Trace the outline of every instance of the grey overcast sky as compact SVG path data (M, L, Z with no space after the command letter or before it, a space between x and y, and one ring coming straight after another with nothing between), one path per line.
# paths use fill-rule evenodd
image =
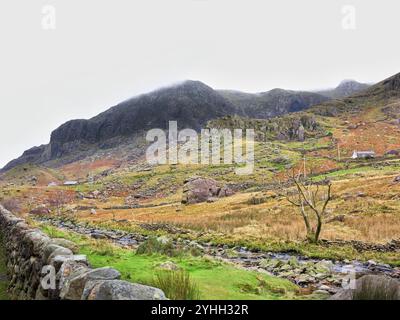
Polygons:
M251 92L265 91L276 87L309 90L336 86L343 79L354 79L364 82L376 82L400 71L399 11L400 1L394 0L149 0L0 0L0 102L1 107L0 142L0 167L32 146L48 143L51 131L66 121L75 118L88 118L129 97L184 79L200 80L213 87L235 89ZM42 23L48 26L49 11L42 11L47 4L55 8L55 30L45 30ZM354 26L352 16L349 21L346 5L355 6L355 30L342 27Z

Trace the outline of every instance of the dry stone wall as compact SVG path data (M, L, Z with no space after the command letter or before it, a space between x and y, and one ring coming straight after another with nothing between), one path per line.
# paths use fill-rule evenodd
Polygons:
M51 239L39 229L34 229L26 223L24 219L17 217L0 205L0 234L6 254L7 266L9 281L9 293L12 299L46 300L166 300L165 294L159 289L120 280L121 275L119 271L109 267L95 269L91 268L85 256L76 254L76 244L64 239Z

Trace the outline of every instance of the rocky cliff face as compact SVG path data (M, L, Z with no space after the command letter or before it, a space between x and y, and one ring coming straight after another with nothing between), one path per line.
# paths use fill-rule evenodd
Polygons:
M52 133L50 143L51 147L50 158L60 157L83 144L95 144L104 142L113 138L127 136L154 128L166 129L169 121L176 120L180 128L200 129L207 121L228 114L234 113L234 106L217 93L213 89L198 81L187 81L182 84L143 95L124 102L89 120L75 120L67 122Z
M18 165L28 163L44 163L48 161L65 157L70 157L72 161L79 159L79 153L84 154L90 150L106 149L117 146L130 137L141 134L144 138L144 131L155 128L167 129L169 121L176 120L180 129L189 128L197 130L204 126L208 121L226 115L235 113L235 107L218 93L206 85L198 81L187 81L178 85L162 89L130 99L117 105L89 120L71 120L53 131L49 144L33 148L27 151L19 158L10 162L3 170L8 170Z
M244 93L236 91L218 91L236 107L236 114L247 117L252 118L264 119L302 110L309 108L311 106L316 105L328 100L329 98L316 93L305 92L284 90L282 89L274 89L267 92L255 94Z
M207 126L211 128L224 129L224 128L233 129L238 128L255 130L255 139L258 141L271 141L275 140L298 141L302 141L309 137L326 136L327 132L323 125L318 122L315 116L304 112L305 113L296 113L274 118L266 119L252 119L244 117L232 116L228 116L218 119L210 121Z

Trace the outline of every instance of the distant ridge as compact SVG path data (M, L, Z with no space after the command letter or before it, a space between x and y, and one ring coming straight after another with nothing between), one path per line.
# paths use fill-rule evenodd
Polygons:
M60 163L70 163L101 150L112 148L117 148L129 139L133 139L137 136L144 136L144 132L149 129L156 128L166 129L170 120L177 120L180 128L191 128L197 130L203 127L211 120L216 119L229 115L235 115L251 118L270 118L308 109L312 107L311 112L322 115L335 115L346 107L346 100L331 100L335 97L355 98L368 98L372 96L385 97L400 96L400 73L372 86L349 80L343 81L336 89L317 92L310 92L275 89L265 92L253 94L230 90L216 90L199 81L190 80L129 99L88 120L81 119L68 121L52 132L49 144L31 148L24 152L22 156L8 163L1 171L6 171L16 166L29 163L33 164Z
M360 83L356 81L352 80L343 80L336 88L328 90L318 91L316 92L324 96L328 97L332 99L339 99L347 97L365 90L371 86L370 84Z
M239 91L225 90L220 90L219 93L223 96L237 108L237 114L252 118L268 118L283 115L288 113L300 111L328 100L329 98L317 93L279 89L278 88L269 91L255 94L244 93Z

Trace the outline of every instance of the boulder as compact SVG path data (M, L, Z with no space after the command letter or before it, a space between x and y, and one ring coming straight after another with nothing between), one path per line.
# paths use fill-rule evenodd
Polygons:
M180 269L180 267L174 263L170 261L168 261L163 263L162 263L159 265L158 266L159 269L170 271L175 271Z
M66 239L60 238L53 238L52 240L51 238L51 243L53 243L59 246L64 247L71 250L74 254L78 253L79 249L78 245L77 245L73 242Z
M385 155L391 155L398 156L400 154L399 150L398 150L392 149L394 150L390 150L386 152L385 151Z
M88 281L111 280L119 279L122 275L116 270L108 267L104 267L88 271L83 273L75 274L71 277L67 277L64 282L60 294L60 299L71 300L80 300L84 292L85 287Z
M71 260L67 260L62 264L60 269L57 274L57 278L59 281L59 286L61 290L69 279L72 279L82 274L86 273L90 270L88 266L86 264Z
M92 232L90 236L95 239L106 239L108 238L106 234L98 232Z
M216 198L229 196L233 194L233 192L228 186L224 186L220 187L218 182L213 179L198 177L194 177L185 181L183 189L183 196L182 203L187 204L191 204L205 202L210 201Z
M260 261L260 267L271 271L272 270L278 268L279 268L284 265L283 261L276 259L264 259Z
M354 288L343 289L339 291L329 299L334 300L400 300L400 281L386 276L376 275L366 275L356 280Z
M46 206L42 205L40 206L39 206L31 210L30 211L29 213L33 215L47 215L51 213L50 208L49 210Z
M53 243L49 243L44 249L43 254L43 259L49 263L50 263L51 259L52 259L57 256L72 256L73 254L73 252L69 249L58 245Z
M298 267L299 265L299 263L296 257L292 256L294 257L292 257L289 259L288 264L292 267Z
M317 273L329 274L334 265L333 265L332 261L327 260L323 260L318 262L314 265L314 268Z
M86 255L74 255L72 256L55 256L55 257L51 259L50 263L56 270L57 271L61 269L62 264L68 261L70 261L77 262L82 264L89 265Z
M130 283L125 281L115 280L111 281L106 281L97 283L91 290L87 297L87 300L166 300L164 292L159 289L143 285Z

